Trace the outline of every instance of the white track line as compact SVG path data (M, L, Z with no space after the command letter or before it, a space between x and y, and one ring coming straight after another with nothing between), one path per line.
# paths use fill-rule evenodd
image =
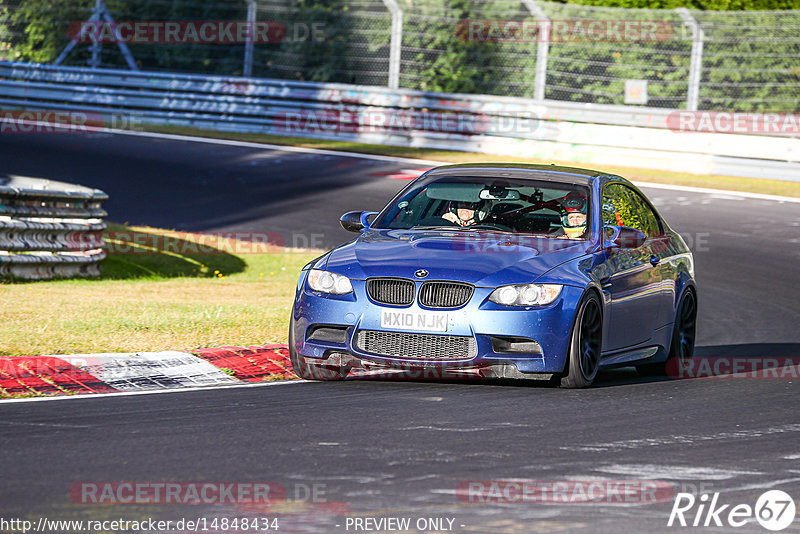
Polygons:
M800 198L761 194L756 193L733 191L685 186L680 186L646 182L632 182L640 188L648 188L674 190L694 193L707 194L724 195L745 198L781 202L800 203Z
M435 166L450 164L447 162L391 156L311 148L242 141L191 136L150 132L141 132L122 130L108 129L103 132L126 135L193 142L199 142L231 146L265 149L287 152L313 153L325 155L339 156L397 163L410 163Z
M273 150L286 152L307 153L356 158L397 163L435 166L451 164L453 162L443 162L439 161L362 153L281 145L190 136L184 135L109 129L104 131L108 133L162 139L223 145ZM726 195L752 199L757 199L780 202L800 203L800 198L735 191L645 182L634 182L637 186L688 192L693 193Z
M125 396L130 396L187 392L196 391L204 391L224 389L261 387L286 385L304 383L311 383L311 381L303 380L287 380L285 381L277 381L254 383L248 383L224 385L215 386L170 388L141 391L89 394L64 395L47 397L33 397L0 399L0 411L4 405L14 403L56 401L86 399L112 399Z

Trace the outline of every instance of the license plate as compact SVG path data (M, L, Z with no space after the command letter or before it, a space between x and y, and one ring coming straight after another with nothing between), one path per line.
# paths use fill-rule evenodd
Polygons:
M446 332L448 323L448 314L440 312L416 311L412 312L406 311L382 310L381 317L381 328L406 330L410 329L415 330L438 332Z

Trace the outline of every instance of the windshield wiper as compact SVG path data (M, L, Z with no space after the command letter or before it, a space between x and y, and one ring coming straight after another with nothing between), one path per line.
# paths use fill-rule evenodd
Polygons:
M492 233L497 234L512 235L527 238L534 238L555 239L555 237L548 233L533 233L510 230L504 230L484 228L475 228L472 226L467 226L463 227L459 226L435 225L429 225L425 226L413 226L408 229L423 230L438 230L460 232Z

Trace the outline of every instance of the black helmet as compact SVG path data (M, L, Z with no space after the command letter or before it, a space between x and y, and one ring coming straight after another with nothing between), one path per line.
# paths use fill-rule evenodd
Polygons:
M578 225L573 225L569 223L569 215L575 213L579 213L587 216L588 199L582 194L574 191L569 193L561 199L562 209L561 214L562 226L567 236L571 238L579 238L586 230L586 221Z
M472 202L458 201L454 201L451 205L455 210L460 209L467 209L477 211L483 206L484 201Z
M447 211L457 216L458 216L457 210L461 209L474 210L475 213L473 217L475 221L483 221L488 215L487 211L485 211L487 204L487 200L480 200L475 202L461 201L450 201L447 207Z
M562 200L562 215L565 215L576 212L586 215L587 213L587 198L582 194L574 191L567 194Z

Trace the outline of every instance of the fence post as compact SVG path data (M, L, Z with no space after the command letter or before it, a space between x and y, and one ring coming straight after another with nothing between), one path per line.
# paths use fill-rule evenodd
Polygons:
M243 69L243 75L246 77L252 77L252 73L254 50L254 35L257 9L256 0L246 0L247 6L248 37L245 45L245 49Z
M86 22L95 22L105 20L113 29L116 25L108 10L104 0L96 0L92 13ZM93 32L93 43L90 48L92 55L88 65L93 68L98 68L101 63L100 53L102 48L102 45L95 34L97 32ZM130 70L137 71L139 70L131 53L126 43L118 40L117 44ZM76 46L78 41L72 39L62 51L53 64L57 66L62 63Z
M95 39L90 47L91 57L88 63L91 68L99 68L101 61L100 55L102 51L102 43L101 39ZM100 14L104 8L102 0L96 0L95 7L94 9Z
M701 24L693 17L687 8L677 8L676 10L684 23L690 28L692 35L692 43L687 96L687 110L695 112L698 108L700 80L702 73L702 63L704 40L704 31Z
M401 55L403 20L403 13L396 0L383 0L384 5L388 8L392 15L390 49L389 60L388 87L391 89L398 89L399 85L399 76Z
M540 29L537 51L535 76L534 87L534 100L545 100L546 79L550 36L550 19L538 3L534 0L523 0L524 5L536 18L539 23Z

